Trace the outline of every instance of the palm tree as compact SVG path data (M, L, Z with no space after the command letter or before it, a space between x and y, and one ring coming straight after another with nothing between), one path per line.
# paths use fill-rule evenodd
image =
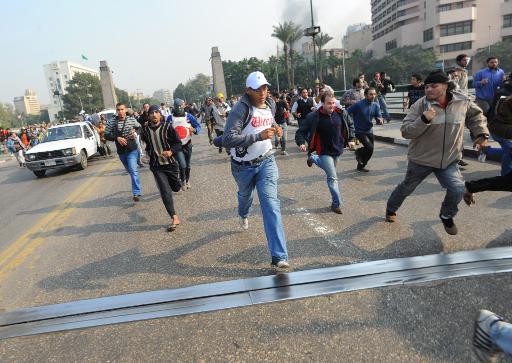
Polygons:
M285 58L285 65L287 76L288 83L288 87L294 88L294 81L292 75L292 69L290 61L290 57L293 45L302 35L300 28L300 26L295 24L291 21L285 21L287 22L277 24L279 26L273 26L273 31L272 36L280 40L283 44L283 50ZM298 35L300 32L300 36Z
M318 36L315 37L315 43L318 48L319 69L320 80L324 79L323 78L323 67L322 52L322 48L329 42L330 42L333 38L326 33L321 32Z
M283 44L283 49L285 60L285 67L287 75L288 87L290 87L291 83L291 79L289 59L288 46L288 41L290 34L289 29L290 29L288 21L281 24L280 22L278 26L273 26L274 31L271 36L276 38L280 40Z
M295 71L294 56L294 52L293 48L295 43L303 36L303 33L300 25L292 24L294 23L290 22L290 36L288 41L289 45L290 58L291 62L291 79L292 89L295 88Z

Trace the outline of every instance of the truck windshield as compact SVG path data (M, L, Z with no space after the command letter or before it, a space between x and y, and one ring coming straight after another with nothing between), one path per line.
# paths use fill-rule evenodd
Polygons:
M79 125L73 125L75 126L70 126L54 128L49 129L45 138L42 142L48 142L62 140L66 139L81 138L82 136L81 130Z

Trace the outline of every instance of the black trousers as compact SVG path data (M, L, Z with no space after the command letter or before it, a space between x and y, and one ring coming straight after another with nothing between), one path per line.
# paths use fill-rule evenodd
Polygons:
M356 138L360 141L363 146L355 151L357 161L365 167L372 156L374 151L374 134L356 134Z
M467 190L471 193L476 193L484 191L512 191L512 172L511 172L504 176L499 176L471 181L465 183Z
M169 165L157 167L152 167L151 170L153 174L163 202L166 209L168 213L172 218L176 213L174 207L173 199L172 195L172 191L177 192L181 189L181 183L179 177L179 168L178 163L174 163Z
M225 133L223 132L225 131L216 129L214 130L217 137L221 136ZM222 152L222 147L217 148L219 149L219 153Z

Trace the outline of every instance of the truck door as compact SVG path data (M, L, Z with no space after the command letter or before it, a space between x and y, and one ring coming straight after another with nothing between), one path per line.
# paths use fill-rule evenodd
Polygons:
M96 139L93 132L90 128L89 125L82 125L83 129L86 146L86 150L89 157L90 156L94 155L97 151L97 146Z

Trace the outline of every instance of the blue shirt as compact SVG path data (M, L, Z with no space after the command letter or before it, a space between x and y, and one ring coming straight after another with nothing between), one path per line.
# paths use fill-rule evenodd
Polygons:
M486 100L490 101L494 99L497 90L501 87L505 73L502 69L492 70L488 67L480 70L474 75L473 79L473 83L475 90L477 100L478 99ZM488 83L486 84L481 83L482 79L488 79Z
M369 102L366 98L362 100L347 108L347 111L353 118L355 129L355 134L372 134L373 118L381 118L382 116L379 104L375 102Z

